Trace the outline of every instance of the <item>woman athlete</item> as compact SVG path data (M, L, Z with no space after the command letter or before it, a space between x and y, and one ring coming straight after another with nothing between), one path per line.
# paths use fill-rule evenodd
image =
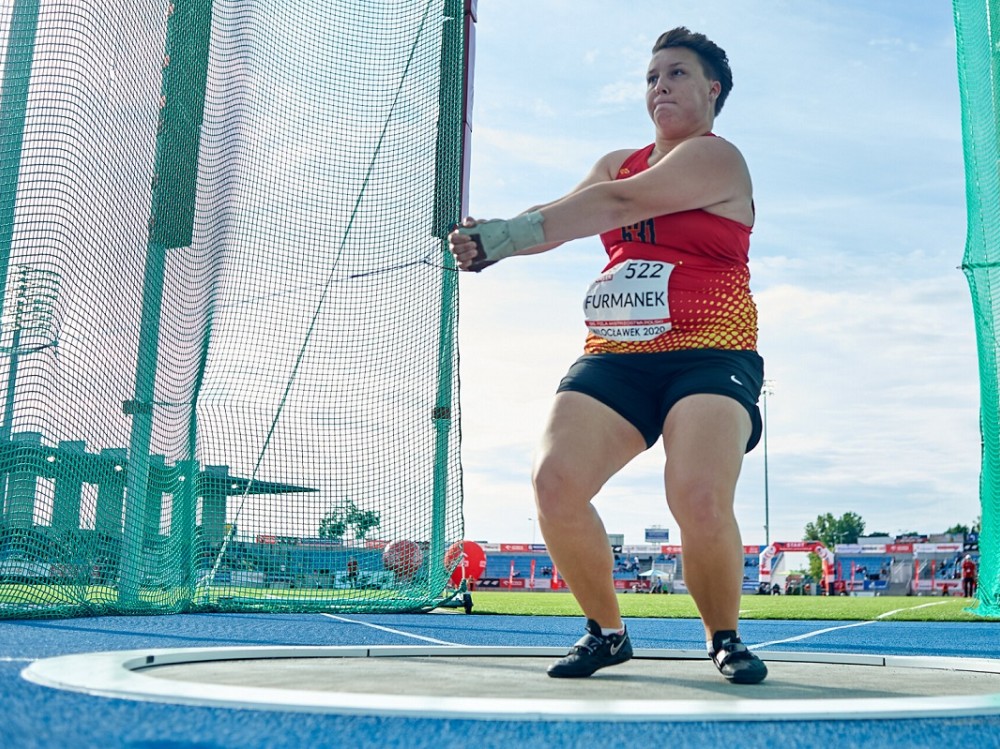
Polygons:
M613 556L603 523L591 502L604 484L631 460L663 438L666 502L682 533L684 579L702 618L709 655L723 676L735 683L758 683L768 675L764 663L741 643L737 630L743 571L743 545L734 513L734 493L744 454L758 442L761 422L757 404L763 379L763 362L756 352L757 314L749 287L748 248L754 217L751 178L739 149L711 132L733 83L726 53L703 35L680 27L662 34L654 45L647 73L646 106L654 127L655 140L645 148L617 150L601 158L586 178L566 196L507 220L466 220L448 236L459 269L476 271L506 257L540 253L577 238L600 235L610 260L584 296L588 332L584 352L560 383L535 462L533 478L539 524L549 552L587 618L586 632L567 655L547 668L551 677L587 677L600 668L627 661L633 653L613 584Z

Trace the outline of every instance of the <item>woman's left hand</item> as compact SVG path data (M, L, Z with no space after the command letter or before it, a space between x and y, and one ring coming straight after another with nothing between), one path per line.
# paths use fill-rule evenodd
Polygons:
M475 240L467 234L459 232L457 227L448 234L449 249L452 253L460 270L469 270L479 253ZM462 221L461 226L468 228L476 226L478 222L469 216Z

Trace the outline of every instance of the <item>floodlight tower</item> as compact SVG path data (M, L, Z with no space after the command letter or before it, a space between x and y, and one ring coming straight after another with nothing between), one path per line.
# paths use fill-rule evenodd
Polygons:
M11 334L10 346L0 347L0 354L7 354L9 360L2 419L0 423L0 445L6 445L12 437L17 377L21 358L57 345L58 338L56 305L61 279L58 272L22 263L12 275L7 292L4 297L8 307L0 320L0 335ZM0 479L0 508L5 502L7 477L5 473Z
M773 395L774 391L774 381L764 379L761 392L762 404L762 434L764 465L764 500L765 518L764 522L765 538L765 546L770 546L769 501L768 449L768 417L767 406L768 396Z

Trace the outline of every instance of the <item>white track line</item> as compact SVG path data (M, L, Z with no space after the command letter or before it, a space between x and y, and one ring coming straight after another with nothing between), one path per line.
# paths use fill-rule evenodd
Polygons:
M898 613L932 606L941 605L950 601L939 601L910 607L906 607L882 613L873 619L834 627L830 627L817 630L793 637L749 645L747 649L753 649L762 648L785 643L799 641L830 632L873 624L884 618Z
M414 634L391 628L362 621L354 620L327 613L321 615L335 620L351 624L356 624L365 626L382 631L441 645L457 646L457 643L449 642Z

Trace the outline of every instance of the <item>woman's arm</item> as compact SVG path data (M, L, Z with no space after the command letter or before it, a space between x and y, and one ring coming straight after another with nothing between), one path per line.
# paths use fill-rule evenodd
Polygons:
M601 158L592 168L588 175L577 185L565 195L553 201L526 209L520 215L541 210L557 204L592 186L614 180L618 170L628 155L632 153L637 149L621 149L610 153ZM519 255L537 254L551 250L563 244L566 240L550 242L515 253Z
M653 217L687 210L702 209L752 224L750 178L745 162L737 149L723 139L702 137L684 141L649 169L627 179L592 184L540 209L546 242L558 243L593 235Z
M450 233L451 248L460 269L480 269L493 261L514 255L531 254L548 250L570 240L590 236L657 216L689 210L702 209L748 225L753 224L752 187L748 170L742 156L734 146L720 138L699 137L682 142L648 169L628 179L614 181L612 177L629 151L614 152L600 161L586 181L563 198L507 221L464 222L463 229ZM609 165L615 158L613 170L609 173ZM605 178L596 180L595 173Z
M604 156L594 165L586 177L568 193L559 199L525 210L520 216L544 209L562 202L582 191L599 184L613 180L621 164L628 155L636 149L620 149ZM477 254L475 242L468 234L453 231L448 235L450 247L460 268L464 270L469 268ZM566 240L550 241L517 251L515 255L524 255L537 254L551 250L563 244ZM460 226L473 228L478 222L472 218L465 218Z

